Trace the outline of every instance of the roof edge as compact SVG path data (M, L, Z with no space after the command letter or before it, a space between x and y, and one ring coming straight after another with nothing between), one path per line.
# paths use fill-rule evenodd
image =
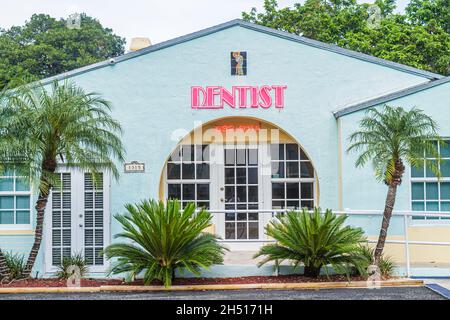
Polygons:
M400 71L405 72L426 78L432 80L444 78L442 75L419 69L372 56L318 41L286 32L248 22L241 19L235 19L230 21L220 24L169 40L132 52L127 53L120 56L79 68L37 81L44 85L56 80L57 81L78 75L101 68L109 66L111 67L118 63L149 53L163 49L195 39L236 26L240 26L249 29L307 45L332 52L394 69ZM114 62L110 61L114 58Z
M447 77L413 86L397 91L388 94L372 99L349 106L337 111L332 112L336 119L346 115L366 109L374 106L383 104L390 101L394 100L422 91L450 82L450 76Z

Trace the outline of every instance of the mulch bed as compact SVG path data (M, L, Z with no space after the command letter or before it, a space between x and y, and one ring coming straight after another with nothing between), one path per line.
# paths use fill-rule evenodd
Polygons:
M224 278L179 278L174 280L173 285L199 285L222 284L249 284L272 283L297 283L320 282L348 282L348 277L341 275L325 276L321 276L317 278L306 277L301 275L282 275L278 276L255 276ZM0 288L5 287L66 287L68 283L64 280L56 279L25 279L21 280L15 280L9 283L0 284ZM125 282L121 279L81 279L81 287L96 287L108 285L143 285L142 279L132 282ZM353 276L350 281L364 281L368 278L360 276ZM151 285L162 285L162 282L154 281Z

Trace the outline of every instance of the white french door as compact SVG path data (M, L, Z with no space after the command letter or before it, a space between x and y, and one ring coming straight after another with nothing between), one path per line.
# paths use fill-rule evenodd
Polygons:
M212 171L211 183L211 210L216 212L216 224L217 232L223 240L232 242L239 241L254 241L265 238L264 231L264 226L270 217L271 213L260 213L261 210L270 209L270 159L268 153L267 144L237 144L215 145L215 152L213 161L215 165Z
M91 173L75 169L65 169L64 167L59 170L60 187L53 188L46 208L44 234L45 246L45 272L54 272L57 266L63 258L78 253L83 255L91 273L106 272L107 264L101 252L109 243L110 239L109 193L110 181L109 172L101 172L95 179Z

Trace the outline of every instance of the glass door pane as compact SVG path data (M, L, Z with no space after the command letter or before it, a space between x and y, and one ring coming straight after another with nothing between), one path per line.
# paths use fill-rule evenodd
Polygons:
M259 209L259 202L258 195L259 189L258 185L259 181L258 156L258 150L256 146L225 146L224 159L225 205L226 214L225 215L225 239L259 239L259 216L258 212L252 212Z

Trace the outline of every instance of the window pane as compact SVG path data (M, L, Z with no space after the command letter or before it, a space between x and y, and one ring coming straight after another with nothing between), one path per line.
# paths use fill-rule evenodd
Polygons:
M209 184L197 184L197 200L209 200Z
M248 202L258 202L258 187L256 186L249 186L248 189Z
M168 184L168 198L171 199L176 199L181 200L181 185L179 184Z
M271 163L272 173L272 178L284 178L284 163L282 162L273 162Z
M225 149L225 164L228 165L234 165L235 163L235 150L233 149Z
M177 147L177 148L171 155L169 159L169 161L180 161L181 159L181 151L179 147Z
M236 225L236 231L237 239L247 239L247 223L243 222L237 222Z
M167 166L167 175L168 179L180 179L180 164L168 163Z
M30 222L30 211L17 211L16 214L16 224L29 224Z
M298 150L298 145L296 144L286 144L286 160L297 160L299 159Z
M302 183L301 186L301 199L313 199L313 183Z
M226 223L225 226L225 238L228 239L235 239L236 234L235 231L235 223L233 222L231 223Z
M424 177L424 169L423 165L422 167L413 167L415 166L411 167L411 176L414 177Z
M247 213L244 213L241 212L237 213L237 220L241 221L243 220L247 220Z
M440 165L440 169L441 171L442 177L450 177L450 160L442 160L441 164Z
M249 232L248 238L251 239L258 239L258 223L256 222L250 222L249 224L248 222Z
M225 220L228 221L234 221L236 218L236 213L234 213L226 212L225 215Z
M209 209L209 202L207 201L200 201L198 202L197 203L197 207L200 208Z
M440 188L440 198L443 199L447 200L448 198L450 201L450 182L444 182L446 183L441 183Z
M248 183L251 184L257 184L258 182L258 169L256 168L249 168L248 171Z
M424 202L413 202L412 205L412 210L415 211L425 211L425 207Z
M438 184L436 183L426 183L426 200L437 200L438 198Z
M258 150L256 149L248 149L248 164L251 165L257 165L258 163Z
M299 199L299 184L297 183L287 183L286 186L286 191L287 195L286 198L289 199Z
M184 201L189 200L194 200L195 198L195 184L183 184L182 187L182 196Z
M436 177L436 176L427 164L426 170L426 177ZM427 160L427 163L430 162L434 164L432 165L436 165L436 161L432 160Z
M258 220L258 213L254 212L250 213L248 213L248 220Z
M30 190L29 179L27 178L16 178L16 191L28 191Z
M225 168L225 184L234 184L235 182L234 177L234 173L235 169L233 168Z
M0 224L14 224L14 212L12 211L0 211Z
M426 158L435 158L434 155L430 154L431 153L426 152ZM438 148L438 144L437 141L433 141L433 143L436 149Z
M450 212L450 202L446 201L442 202L441 203L441 211Z
M439 211L439 203L436 201L432 201L434 202L426 202L426 211Z
M311 163L309 162L301 162L301 178L313 178L314 176L314 171Z
M194 179L194 176L195 166L193 163L189 164L182 163L182 178L185 179Z
M236 171L236 183L241 184L246 184L246 169L244 168L237 168Z
M272 183L272 199L285 199L284 183Z
M285 201L272 201L272 208L275 209L284 209L285 207Z
M441 144L440 147L440 154L442 158L450 158L450 140L446 140L445 142L446 142L445 144Z
M186 161L194 161L194 145L183 145L182 148L182 158L183 162Z
M311 200L309 201L301 201L301 207L303 208L305 207L310 210L313 209L314 205L313 201Z
M16 199L16 209L29 209L30 207L30 197L28 196L17 196Z
M287 201L287 208L289 209L293 209L295 210L300 208L299 205L299 201Z
M0 178L0 191L13 191L13 187L14 183L13 178Z
M245 165L246 163L246 149L236 149L236 164L239 165Z
M12 196L0 196L0 209L13 209L14 207L14 197Z
M271 155L271 159L274 160L283 160L284 158L284 145L282 144L271 144L270 149Z
M197 179L209 179L210 177L210 168L208 163L204 163L202 164L198 164L196 165L196 169Z
M195 146L196 152L196 161L209 161L209 145L197 145Z
M412 199L415 200L423 200L424 198L424 183L412 183Z
M301 148L300 151L300 159L303 160L309 160L309 159L305 153Z
M238 186L236 189L237 195L236 193L237 202L247 202L247 196L246 187L244 186Z
M299 176L299 167L298 162L286 162L286 177L289 178L298 178Z
M235 187L233 186L226 186L225 189L225 201L228 202L235 202Z

